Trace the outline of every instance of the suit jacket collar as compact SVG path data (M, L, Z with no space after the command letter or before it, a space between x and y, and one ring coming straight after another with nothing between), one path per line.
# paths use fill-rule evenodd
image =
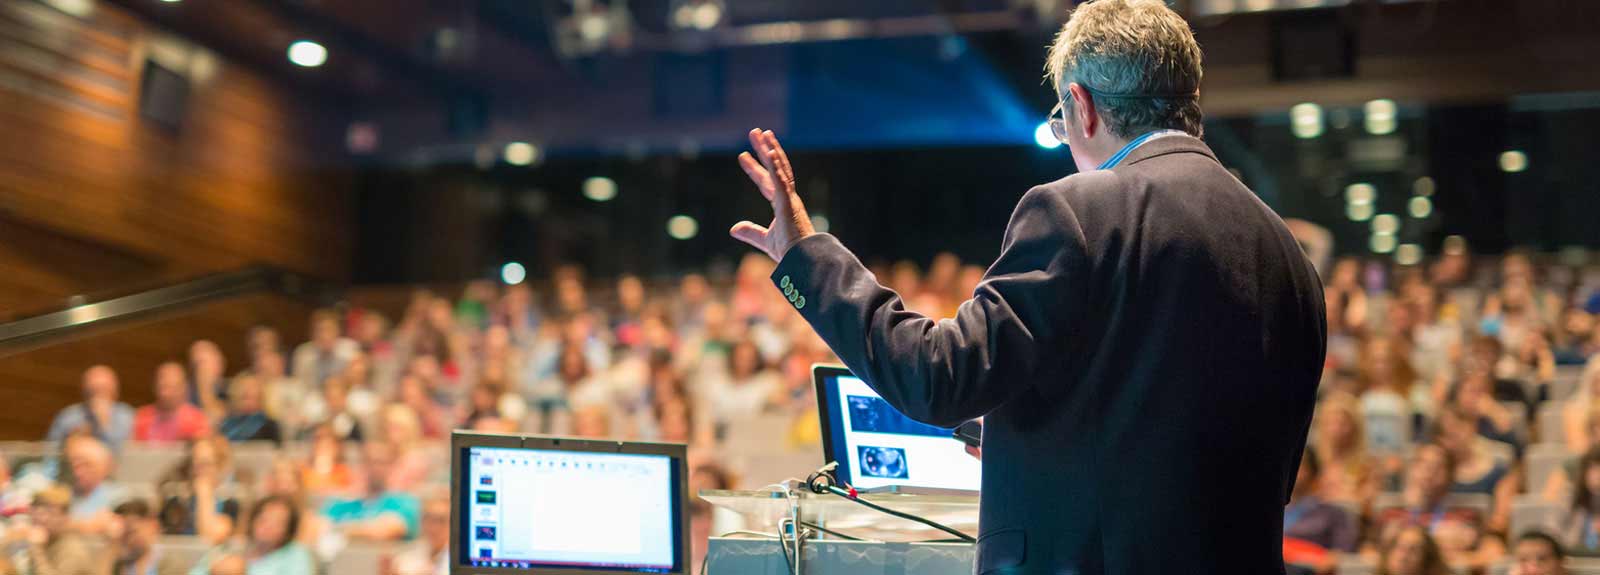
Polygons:
M1169 136L1156 138L1144 143L1130 152L1120 165L1133 165L1145 160L1165 155L1180 153L1197 153L1218 161L1211 149L1200 139L1187 134L1177 134Z

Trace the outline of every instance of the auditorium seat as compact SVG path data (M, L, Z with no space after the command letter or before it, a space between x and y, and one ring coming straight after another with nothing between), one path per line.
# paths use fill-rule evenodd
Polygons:
M1336 575L1373 575L1376 571L1376 564L1362 557L1355 555L1347 555L1340 558L1335 571Z
M1492 497L1484 494L1451 494L1446 496L1444 503L1445 509L1470 509L1486 517L1492 510ZM1373 508L1374 512L1381 512L1388 509L1404 508L1403 494L1397 493L1379 493L1375 499Z
M1540 442L1545 443L1565 444L1566 439L1564 429L1564 408L1567 403L1563 400L1555 400L1542 403L1537 409L1536 416Z
M211 547L198 537L194 536L178 536L164 535L157 540L155 547L155 554L160 557L175 559L179 564L188 566L195 565Z
M1510 523L1510 540L1514 541L1517 537L1530 530L1538 530L1550 534L1560 534L1565 513L1563 506L1542 501L1535 496L1522 495L1516 497L1512 504Z
M395 544L382 544L354 543L339 551L328 564L324 572L330 574L369 574L385 572L383 568L390 558L402 551L403 547Z
M1541 493L1554 473L1564 473L1564 466L1576 460L1576 456L1571 455L1565 451L1564 446L1551 446L1547 444L1539 444L1534 447L1541 447L1541 451L1529 450L1526 459L1526 466L1528 477L1527 485L1529 493ZM1560 451L1551 450L1550 447L1560 448Z
M175 469L186 458L186 449L180 444L130 443L124 446L119 456L114 476L115 481L123 484L156 483Z

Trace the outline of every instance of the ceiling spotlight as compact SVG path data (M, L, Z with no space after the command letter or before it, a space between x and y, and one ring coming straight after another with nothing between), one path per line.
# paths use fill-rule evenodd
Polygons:
M1369 220L1374 217L1375 210L1372 204L1368 203L1352 203L1346 205L1346 215L1350 220L1360 222Z
M522 264L515 262L508 262L501 267L501 278L504 283L508 285L516 285L522 283L526 278L526 269Z
M1373 234L1369 240L1369 247L1373 253L1386 254L1395 251L1398 242L1395 236L1386 234Z
M1508 150L1499 155L1499 165L1502 170L1507 173L1518 173L1526 170L1528 166L1528 159L1526 154L1520 150Z
M588 199L597 202L604 202L609 201L615 198L617 194L617 184L613 179L601 176L599 177L592 177L585 180L582 186L583 195Z
M1377 192L1375 187L1369 183L1359 182L1348 185L1345 189L1345 200L1348 205L1369 205L1375 202Z
M828 233L831 228L831 222L824 214L813 214L811 217L812 220L813 230L818 233Z
M1323 110L1317 103L1301 103L1290 108L1291 127L1293 134L1297 137L1303 139L1310 139L1318 137L1324 132Z
M1396 216L1392 214L1379 214L1373 218L1371 223L1372 233L1383 235L1393 235L1399 231L1400 225L1400 219Z
M319 67L327 61L328 53L324 46L311 40L298 40L289 45L287 53L288 59L296 65L304 67Z
M1397 264L1409 266L1417 264L1421 262L1423 255L1423 249L1419 244L1411 243L1406 243L1398 246L1395 252L1395 259Z
M667 223L667 232L670 237L679 240L687 240L696 236L698 232L698 222L692 217L685 215L676 215L669 219Z
M1428 176L1422 176L1415 180L1412 187L1413 194L1419 196L1430 197L1436 192L1436 183L1434 179Z
M527 166L537 161L540 151L538 147L526 142L511 142L505 146L503 155L507 163L517 166Z
M1414 219L1425 219L1429 217L1433 210L1433 205L1431 199L1425 196L1415 196L1408 201L1408 212Z
M1364 124L1367 131L1375 135L1386 135L1394 132L1397 126L1397 104L1391 99L1378 99L1367 102L1364 107Z

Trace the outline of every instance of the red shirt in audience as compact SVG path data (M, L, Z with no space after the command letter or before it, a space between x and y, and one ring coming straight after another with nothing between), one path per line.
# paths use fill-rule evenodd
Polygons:
M168 442L186 442L205 435L209 428L208 419L200 409L191 404L185 403L170 412L161 412L153 404L139 408L135 415L133 434L133 439L139 441Z

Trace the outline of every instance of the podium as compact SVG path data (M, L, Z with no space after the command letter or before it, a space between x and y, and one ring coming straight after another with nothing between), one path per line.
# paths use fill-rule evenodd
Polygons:
M779 533L779 523L793 514L793 504L797 502L801 521L867 540L849 541L825 534L803 541L801 555L804 573L820 575L972 575L976 549L971 543L951 541L949 535L921 524L887 515L837 496L800 492L794 503L781 491L737 491L705 490L698 495L717 507L740 515L748 532L711 537L707 548L705 574L710 575L791 575L791 569L784 549L776 538L754 535ZM978 498L974 495L884 494L863 494L861 498L885 507L925 518L973 535L977 534Z

